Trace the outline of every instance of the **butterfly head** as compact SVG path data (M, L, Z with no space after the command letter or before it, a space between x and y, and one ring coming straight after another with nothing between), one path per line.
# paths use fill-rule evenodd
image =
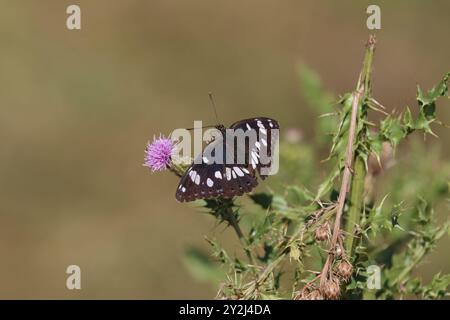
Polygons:
M215 126L216 129L220 131L223 135L225 134L226 130L225 126L221 124L219 124Z

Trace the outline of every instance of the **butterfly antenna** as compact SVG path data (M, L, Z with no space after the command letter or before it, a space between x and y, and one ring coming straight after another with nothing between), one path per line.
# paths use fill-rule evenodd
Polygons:
M216 107L214 98L212 93L210 91L209 94L209 98L211 102L212 106L214 110L216 121L218 125L219 123L218 115L217 113L217 109Z
M204 126L200 127L203 129L208 128L214 128L217 126L213 125L206 125L208 126ZM190 130L199 129L199 127L195 128L193 127L191 128L185 128L185 130Z

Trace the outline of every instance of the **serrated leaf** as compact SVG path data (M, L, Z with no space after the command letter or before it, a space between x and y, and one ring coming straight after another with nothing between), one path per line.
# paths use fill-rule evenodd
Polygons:
M437 100L437 98L444 96L448 96L448 87L447 83L450 77L450 72L448 73L447 73L437 85L427 92L424 92L418 85L417 95L417 99L419 103L420 106L430 105L431 104Z
M433 121L433 119L429 120L423 111L421 111L418 116L416 120L415 128L419 130L423 130L426 133L436 136L436 135L431 129L430 125Z
M448 87L447 83L450 77L450 73L447 73L437 85L427 92L424 92L418 85L417 92L417 99L419 107L419 113L418 117L416 121L416 129L420 129L430 134L435 135L431 130L430 125L436 118L436 102L439 97L448 96Z
M395 148L406 135L404 131L399 118L395 118L390 116L381 122L381 131L385 138L390 141L393 147Z
M449 294L448 288L450 285L450 274L442 275L438 274L436 275L435 275L431 283L423 289L423 298L428 299L435 299L442 298Z
M410 110L408 106L406 110L403 114L403 123L407 131L407 132L411 132L415 127L414 121Z
M388 194L383 197L383 198L379 204L379 205L374 208L371 213L369 219L369 227L371 231L373 237L375 237L381 229L386 229L390 230L391 228L391 219L387 215L383 213L383 207L386 200L388 196Z

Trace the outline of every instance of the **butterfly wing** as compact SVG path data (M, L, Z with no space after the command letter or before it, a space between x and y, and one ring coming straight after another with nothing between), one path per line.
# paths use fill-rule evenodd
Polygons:
M207 158L204 154L210 154L211 150L217 147L218 144L223 144L223 139L219 139L211 142L206 146L204 151L199 155L181 179L176 192L176 199L181 202L188 201L193 201L199 199L219 197L223 194L223 175L225 171L223 164L212 163L211 159Z
M225 154L227 147L222 137L208 144L202 154L194 162L181 179L176 192L176 199L181 202L219 197L230 198L249 192L257 185L257 180L254 174L247 165L225 164L214 163L213 159L207 155L215 156L214 149L221 143Z
M278 140L278 135L279 125L277 121L273 119L264 117L260 117L256 118L246 119L233 123L229 128L236 130L241 128L244 132L250 130L255 130L257 134L257 141L252 145L246 145L244 150L245 154L245 158L254 170L258 171L261 178L264 179L268 176L265 174L261 174L261 169L266 168L270 168L272 163L271 159L275 144ZM261 161L261 154L263 150L269 159L263 163Z
M231 164L227 164L224 166L225 170L223 188L223 198L231 198L235 196L240 196L250 191L258 185L257 179L254 173L248 165Z
M187 202L201 199L214 198L223 195L224 190L222 181L223 179L224 165L216 164L207 165L201 164L193 164L182 178L176 192L176 199L181 202Z

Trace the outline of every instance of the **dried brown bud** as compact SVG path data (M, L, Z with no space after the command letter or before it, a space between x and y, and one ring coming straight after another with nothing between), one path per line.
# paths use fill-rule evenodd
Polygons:
M346 282L349 281L352 275L353 269L352 265L347 261L345 260L341 261L336 265L336 273L340 278Z
M325 222L325 223L318 227L315 232L315 239L318 241L324 241L328 239L330 235L330 228L328 222Z
M293 299L296 300L324 300L324 298L320 291L318 289L317 289L310 290L303 290Z
M324 298L320 291L317 289L316 289L312 291L308 294L307 299L310 300L324 300Z
M326 299L335 300L339 299L340 295L340 286L339 281L337 277L333 277L332 279L327 280L323 286L321 288L321 292L322 294Z

